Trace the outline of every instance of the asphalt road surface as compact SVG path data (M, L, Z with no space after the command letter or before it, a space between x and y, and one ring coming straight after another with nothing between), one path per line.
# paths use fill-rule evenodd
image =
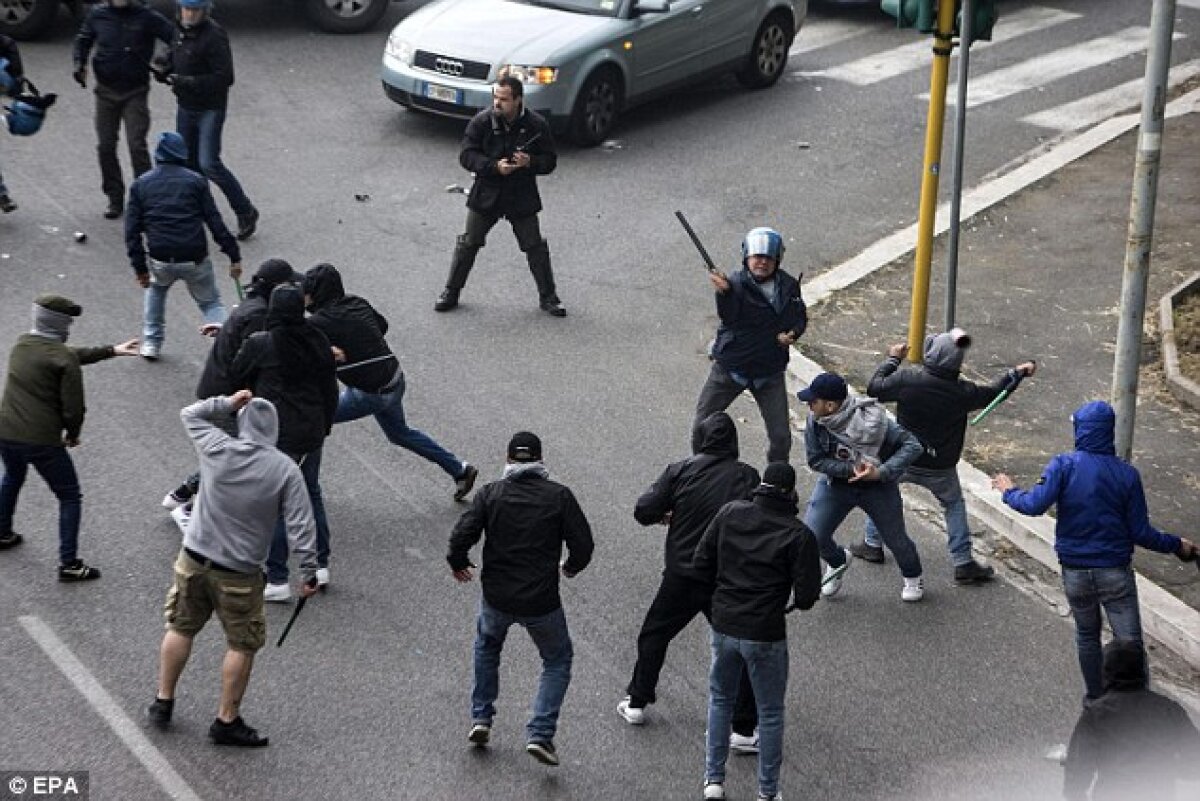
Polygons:
M497 227L454 314L432 312L465 211L452 185L470 186L455 157L463 123L406 113L384 97L376 75L387 29L415 4L396 5L379 31L349 38L314 33L286 3L225 0L218 13L231 34L238 73L225 134L225 158L262 212L260 231L244 248L247 270L267 257L285 257L300 269L328 260L387 316L409 381L405 407L410 421L495 478L511 432L526 427L541 434L551 474L574 488L593 524L598 544L594 566L563 587L577 658L557 742L564 766L547 770L523 754L523 726L538 673L535 649L516 631L505 652L499 713L490 750L467 748L470 651L478 587L455 585L443 558L448 534L459 512L450 480L437 468L391 446L369 420L338 426L326 447L323 483L334 539L332 590L309 604L284 648L261 652L244 707L246 719L272 736L271 747L247 753L216 749L204 737L215 710L222 639L215 624L198 639L169 734L145 730L141 713L153 696L162 603L179 537L158 501L195 465L177 410L190 401L208 343L195 333L200 318L182 287L171 294L164 357L156 364L126 358L85 368L90 411L76 458L86 494L81 556L105 570L103 580L83 587L55 582L54 500L35 478L23 491L17 525L27 542L0 561L0 769L89 769L93 798L491 798L696 798L701 790L708 652L705 628L697 622L673 644L649 725L633 730L615 714L634 659L634 639L660 570L662 528L640 529L631 518L632 502L667 462L687 455L691 407L708 368L703 351L716 323L708 281L671 211L685 209L717 260L733 269L741 234L754 225L773 224L788 238L784 267L811 277L914 219L929 72L902 49L919 40L873 9L813 9L783 82L767 92L747 93L730 80L710 82L629 114L607 149L563 148L558 173L542 181L544 224L568 318L558 321L538 312L533 284L508 229ZM1062 773L1041 754L1071 731L1081 694L1068 619L1003 581L979 589L954 587L938 529L913 518L926 566L927 597L920 605L901 604L896 567L856 564L840 597L790 620L791 670L782 789L788 797L818 799L1040 799L1057 797ZM71 342L108 343L140 334L141 295L124 255L120 224L103 220L89 94L70 82L70 22L65 14L51 39L23 47L29 76L62 98L37 138L0 141L5 179L21 210L0 218L0 339L7 343L27 328L29 300L40 291L67 293L85 306ZM1082 51L1117 53L1149 16L1137 3L1065 1L1003 5L1025 28L972 55L972 80L1009 68L972 109L967 186L1062 133L1023 120L1140 78L1145 65L1140 50L1072 72ZM761 467L765 442L753 404L738 401L743 457ZM1195 59L1200 12L1180 2L1174 64ZM754 760L734 758L728 784L732 799L754 795ZM172 98L154 86L154 132L172 126ZM291 607L269 608L272 643ZM1019 65L1053 54L1039 74L1031 81ZM792 454L809 491L799 443Z

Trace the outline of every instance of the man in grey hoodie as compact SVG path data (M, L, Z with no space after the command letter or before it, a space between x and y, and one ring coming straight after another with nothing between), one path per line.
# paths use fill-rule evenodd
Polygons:
M200 457L201 486L175 567L174 583L167 596L165 611L167 630L162 642L157 697L147 712L152 723L163 729L170 723L177 683L190 655L193 639L215 611L229 643L222 668L222 692L217 716L208 734L217 745L266 746L269 740L244 722L239 711L256 653L265 643L266 628L263 607L264 577L262 567L268 555L277 518L283 517L290 546L299 558L304 584L300 592L305 598L316 592L315 524L303 477L296 462L275 447L279 422L274 405L244 389L231 396L210 398L185 407L180 415ZM222 429L218 418L236 413L238 437L232 437Z

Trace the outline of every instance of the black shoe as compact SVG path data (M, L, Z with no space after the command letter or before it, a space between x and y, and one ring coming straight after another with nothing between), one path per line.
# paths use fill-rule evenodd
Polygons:
M552 316L561 318L567 315L566 310L562 307L561 302L556 298L548 300L542 300L539 305L541 310Z
M147 708L147 716L151 724L160 729L165 729L169 726L172 717L174 701L173 699L162 699L156 697L155 701Z
M885 559L883 548L879 546L875 546L862 542L858 542L850 545L847 549L854 557L873 563L884 563Z
M0 535L0 550L5 550L15 547L20 544L23 540L22 536L14 532L10 532L4 535Z
M244 747L266 747L269 743L269 738L260 736L256 730L248 726L239 715L233 722L226 723L216 718L209 729L209 735L214 744Z
M552 741L529 741L526 746L526 751L535 759L543 764L550 766L558 766L560 762Z
M76 559L69 563L59 566L58 573L58 578L60 582L77 582L98 579L102 576L97 568L91 567L85 564L80 559Z
M454 501L462 501L470 492L473 487L478 475L478 469L468 463L465 467L464 471L461 477L456 480L456 489L454 496Z
M251 237L256 231L259 218L259 212L255 207L251 207L251 210L245 215L239 215L237 219L238 223L238 229L236 237L239 241L243 241Z
M488 745L490 741L490 723L482 722L477 722L473 724L468 736L468 741L475 745L480 747Z
M982 583L993 580L995 572L993 568L989 566L983 566L972 560L973 561L955 567L955 583L962 585L966 585Z
M103 214L104 218L112 220L120 217L124 210L123 200L115 199L110 199L107 207Z
M0 194L0 212L6 213L10 213L17 210L18 208L17 204L6 194Z
M446 288L439 296L434 306L435 311L440 312L450 311L458 306L460 290Z

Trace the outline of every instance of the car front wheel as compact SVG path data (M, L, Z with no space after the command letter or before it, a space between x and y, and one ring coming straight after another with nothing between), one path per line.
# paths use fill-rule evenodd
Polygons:
M792 26L784 15L776 14L766 18L755 35L746 64L737 74L738 81L750 88L762 88L774 84L781 76L787 61L788 53L793 37Z
M17 39L31 39L42 33L55 19L62 0L0 0L0 34L5 34Z
M621 106L623 93L619 77L612 69L602 69L593 73L583 85L575 101L570 123L571 140L582 146L595 146L604 141L615 126Z
M325 31L342 34L363 32L375 26L387 11L389 0L305 0L306 11L312 22Z

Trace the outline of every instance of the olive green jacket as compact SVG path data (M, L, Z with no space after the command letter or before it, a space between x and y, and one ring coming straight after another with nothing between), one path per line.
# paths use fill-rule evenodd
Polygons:
M112 346L89 348L69 347L51 338L28 333L20 336L10 352L3 397L0 401L0 439L33 445L62 446L64 438L75 439L79 437L85 414L84 390L81 366L115 356Z

